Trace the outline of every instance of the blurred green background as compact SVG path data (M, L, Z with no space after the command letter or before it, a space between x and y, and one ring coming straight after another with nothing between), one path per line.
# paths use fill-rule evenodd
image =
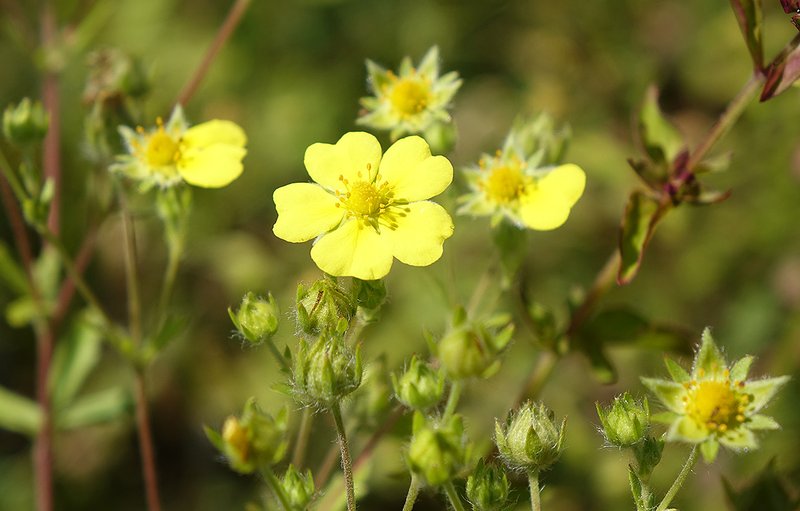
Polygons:
M563 228L533 235L525 264L528 294L566 316L565 299L590 283L617 244L617 231L627 194L640 184L624 160L637 154L632 119L649 83L660 86L664 110L694 146L751 73L749 57L728 2L614 0L603 2L333 0L255 1L185 111L192 122L221 117L239 122L250 136L244 175L223 190L194 190L195 207L174 303L177 312L192 318L187 333L169 347L149 373L153 426L165 510L240 509L264 490L259 481L230 472L202 433L203 423L217 428L253 394L265 409L275 411L286 399L270 388L282 378L266 349L251 349L232 337L227 311L247 291L274 292L285 313L277 344L294 346L292 310L296 284L320 277L309 256L310 244L290 245L271 235L276 215L271 196L275 187L307 179L302 162L305 147L315 142L333 142L355 126L359 97L366 95L365 58L394 69L405 54L417 61L434 43L440 47L443 71L457 70L465 81L452 108L459 139L450 157L457 169L498 148L516 114L546 111L571 126L574 136L567 159L585 168L588 188ZM758 355L753 375L794 375L769 411L784 428L764 436L761 450L740 455L724 452L713 466L700 465L673 505L684 511L725 509L722 476L741 489L775 456L777 469L797 484L800 475L800 230L800 96L793 89L765 104L753 104L714 152L734 151L730 171L705 178L715 188L734 190L730 200L708 208L680 207L659 227L636 281L611 292L603 305L624 304L657 321L686 327L695 339L709 325L730 358ZM63 219L66 244L75 251L86 227L87 174L99 171L86 162L82 122L89 108L81 100L88 73L87 51L112 46L141 59L154 84L146 117L165 116L225 17L229 1L121 0L103 2L57 1L60 25L69 26L93 11L99 20L86 48L67 53L61 82L64 180ZM559 416L568 416L567 449L561 462L545 476L544 508L551 511L631 509L624 454L603 446L593 405L627 389L643 395L639 375L664 376L661 352L622 347L609 352L620 373L616 385L598 385L582 355L571 355L561 362L541 397ZM467 300L478 277L495 258L487 220L459 217L441 262L423 270L396 264L386 281L391 296L380 323L365 330L363 347L368 361L385 353L388 367L396 370L412 352L426 352L422 329L442 333L452 306ZM56 436L56 509L144 509L143 488L132 414L114 422ZM36 56L17 41L39 19L35 2L1 1L0 106L37 94L41 87ZM496 417L503 417L535 360L536 349L520 334L498 376L469 386L463 402L471 438L487 442ZM125 297L120 221L114 214L100 227L98 249L87 276L116 318L125 321ZM409 426L405 424L380 447L361 509L401 508L407 486L400 452ZM24 437L0 430L0 510L32 509L30 442ZM32 397L36 346L31 332L0 322L0 385ZM165 254L158 219L145 213L136 218L145 304L156 298ZM764 5L766 54L770 59L796 32L776 1ZM87 385L100 389L133 379L118 355L109 347ZM671 446L653 479L662 495L687 455L685 446ZM327 416L317 418L310 467L317 467L334 440ZM417 509L443 509L444 501L431 492L420 500ZM453 213L460 180L441 201ZM11 246L10 225L2 221L0 238ZM0 287L0 309L9 304L12 295ZM690 346L676 356L688 365Z

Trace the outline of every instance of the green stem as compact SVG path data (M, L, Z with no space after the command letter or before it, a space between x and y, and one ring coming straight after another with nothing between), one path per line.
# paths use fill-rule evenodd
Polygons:
M311 426L313 422L313 413L311 408L305 407L303 411L295 445L294 448L292 458L292 464L299 469L304 466L304 462L311 431ZM272 344L270 340L268 344Z
M455 380L452 384L444 412L443 411L442 422L447 421L455 412L463 387L463 380Z
M412 511L413 507L415 503L421 487L418 480L416 476L412 474L411 480L408 491L402 511Z
M453 481L449 481L445 483L444 482L443 487L449 500L455 511L465 511L463 504L452 482Z
M697 460L698 450L697 446L693 446L685 463L681 471L672 485L665 495L662 501L660 502L655 511L664 511L671 503L677 493L680 489L687 478Z
M183 250L182 240L179 244L167 243L168 249L168 260L163 279L163 283L159 300L159 310L161 315L160 326L167 316L168 304L170 300L174 286Z
M141 320L141 304L139 288L139 280L137 260L137 255L134 224L124 199L120 194L121 212L124 235L124 255L127 293L128 307L128 315L129 329L134 343L138 346L142 339Z
M351 459L339 403L335 402L330 405L330 410L333 416L337 432L337 437L341 453L341 458L344 480L345 480L347 507L347 511L355 511L356 507L355 501L354 482Z
M286 359L283 355L279 350L271 337L266 343L271 353L281 367L286 370L290 369L289 365Z
M27 198L27 194L17 176L10 165L4 153L0 149L0 170L5 178L6 178L18 201L21 203Z
M540 511L541 509L540 495L539 478L539 472L535 470L528 472L529 490L530 488L531 507L532 511Z
M268 467L261 470L262 473L268 485L278 498L284 510L288 511L292 508L284 489L271 468Z

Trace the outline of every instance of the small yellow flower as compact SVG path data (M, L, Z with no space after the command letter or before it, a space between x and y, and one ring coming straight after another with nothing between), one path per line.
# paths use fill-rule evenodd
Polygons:
M431 156L429 146L422 138L415 136L403 138L392 145L382 157L380 144L374 136L363 132L349 132L335 144L315 143L305 153L305 166L314 183L295 183L277 189L273 196L279 216L272 230L281 239L297 243L317 238L310 255L320 269L331 275L356 277L363 280L377 280L388 274L394 258L412 266L427 266L441 258L443 241L452 235L453 225L450 216L441 206L428 200L444 191L452 180L452 165L444 156Z
M447 109L453 97L462 83L456 72L450 72L439 78L438 48L434 46L424 56L418 68L414 67L409 58L405 57L401 63L398 74L387 70L370 60L366 60L369 79L369 85L374 96L361 98L361 104L368 111L358 119L356 123L383 130L391 130L391 139L395 140L404 134L422 133L437 122L448 123L451 119Z
M112 171L121 173L141 183L143 190L153 186L170 187L183 181L199 187L214 188L226 186L238 177L243 171L242 160L246 153L246 136L241 127L231 121L213 120L191 127L185 121L182 109L177 105L166 125L159 117L155 128L146 130L140 126L134 130L123 125L119 129L130 154L117 156L117 162L110 167Z
M507 137L503 147L493 155L483 155L478 166L463 170L471 191L458 199L461 205L457 213L475 216L490 216L494 227L505 219L520 227L538 230L550 230L560 227L567 219L572 207L582 195L585 185L585 172L575 164L554 165L563 150L565 135L554 133L550 118L544 115L532 121L524 120L518 121Z
M667 359L667 367L674 381L651 378L642 378L642 382L659 398L669 411L653 418L671 424L666 439L699 444L705 459L710 462L714 459L720 444L737 451L756 448L758 444L753 431L776 429L780 426L772 419L759 413L768 403L779 389L788 381L788 377L770 378L752 381L746 379L753 357L744 357L729 367L714 341L708 328L703 333L701 346L696 355L691 375L672 361Z

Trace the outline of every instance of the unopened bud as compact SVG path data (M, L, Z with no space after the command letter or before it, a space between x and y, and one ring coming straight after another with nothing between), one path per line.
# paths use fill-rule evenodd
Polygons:
M433 369L426 363L420 360L414 355L404 373L398 377L395 373L391 375L394 389L397 399L406 407L416 410L423 411L436 405L441 401L444 391L444 377L440 372Z
M278 326L279 310L276 302L271 293L265 298L257 297L253 292L248 292L243 298L239 309L234 312L230 307L228 310L230 318L243 338L254 344L260 344L269 339L276 333Z
M301 340L297 355L294 359L292 390L298 400L303 403L327 408L358 388L361 383L363 372L359 348L351 349L339 335L334 337L321 338L309 346L306 340Z
M527 401L520 409L510 414L503 426L496 422L495 431L495 441L502 459L509 468L525 472L545 470L554 464L560 457L562 450L566 420L564 419L559 426L556 424L554 414L541 403L535 404Z
M602 424L605 436L610 444L620 447L630 447L642 441L647 433L649 426L649 409L647 400L639 401L632 398L626 391L623 395L617 396L610 407L604 408L597 404L597 412Z
M482 458L468 478L466 484L466 494L472 506L473 511L501 511L508 507L509 484L506 476L502 468L491 465L486 465Z
M343 288L339 287L335 279L330 277L326 277L315 282L307 289L303 284L298 286L296 302L297 312L297 321L300 330L308 335L317 336L324 334L340 333L345 329L356 312L356 302Z
M464 467L469 456L469 450L464 433L463 420L459 415L455 415L443 424L430 424L419 412L415 412L414 421L414 430L407 456L407 462L412 473L420 479L422 483L431 486L438 486L455 478Z
M454 379L462 379L476 376L483 377L491 376L499 367L501 354L508 345L512 337L514 327L507 315L500 314L483 321L462 321L463 313L457 312L453 326L439 342L436 348L438 358L447 375Z
M293 465L289 465L281 482L281 485L286 496L290 507L285 511L303 511L307 510L315 495L315 489L314 480L311 471L307 470L305 474L300 473Z
M43 140L47 132L49 123L49 118L42 105L39 101L33 102L28 98L24 98L18 105L9 105L4 112L3 117L3 132L8 141L13 144L20 146L26 146L40 142Z

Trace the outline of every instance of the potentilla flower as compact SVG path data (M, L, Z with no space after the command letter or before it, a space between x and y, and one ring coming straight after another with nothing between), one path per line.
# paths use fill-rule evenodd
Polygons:
M533 120L520 119L511 130L502 148L493 155L483 155L476 167L464 169L464 173L471 191L458 199L461 205L457 213L475 216L490 216L493 227L505 219L520 227L538 230L550 230L560 227L567 219L571 209L583 193L586 179L584 171L575 164L556 164L561 158L567 138L567 131L555 132L551 119L544 114Z
M747 356L729 366L712 338L708 328L703 332L701 345L695 357L690 375L673 361L667 359L667 366L673 381L650 378L642 378L643 383L658 397L669 411L652 418L670 423L667 440L699 444L706 461L711 462L715 457L720 444L736 451L755 449L758 445L754 431L778 429L779 425L773 419L758 412L765 407L778 390L789 380L788 376L755 380L746 380L753 357Z
M414 67L409 57L403 59L397 74L367 59L369 86L374 96L361 98L361 104L368 111L356 121L359 124L382 130L390 130L392 141L405 134L421 133L438 122L449 123L451 119L447 109L453 97L462 83L457 72L451 72L439 77L439 56L438 49L435 45L426 53L418 68Z
M227 185L240 176L243 169L242 160L246 153L246 136L241 127L231 121L213 120L191 127L186 123L181 106L176 106L166 124L158 117L155 128L147 130L140 126L135 129L120 125L119 130L130 154L116 156L117 162L110 167L112 171L121 173L141 183L141 188L146 190L156 185L164 188L176 185L184 181L192 185L208 188L219 188Z
M356 277L363 280L376 280L388 274L394 259L413 266L427 266L438 260L442 254L444 241L453 234L453 222L443 207L428 200L444 191L452 180L452 165L444 156L432 156L426 142L418 136L406 137L393 144L382 157L380 144L374 136L363 132L346 133L336 144L315 143L305 152L305 166L314 183L295 183L277 189L273 196L279 216L272 230L281 239L297 243L317 238L311 250L311 257L320 269L331 275Z

